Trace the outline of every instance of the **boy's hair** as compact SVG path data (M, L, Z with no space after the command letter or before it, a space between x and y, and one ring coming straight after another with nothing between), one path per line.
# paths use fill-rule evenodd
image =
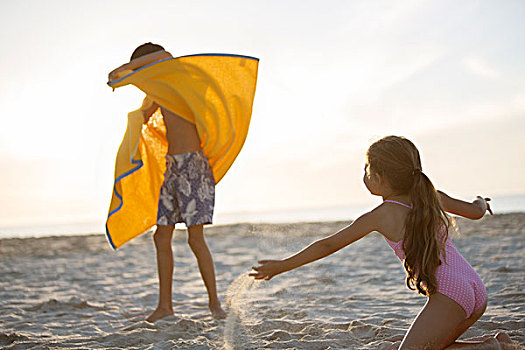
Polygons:
M449 219L442 207L439 196L432 183L422 170L419 152L413 143L404 137L389 136L383 138L371 145L367 152L367 161L371 172L380 174L389 184L393 190L400 194L406 194L410 197L412 208L406 217L403 244L405 255L404 266L407 274L406 283L409 288L427 296L434 293L437 288L435 273L436 269L441 263L441 254L448 236Z
M137 47L134 51L131 56L130 61L139 57L158 51L163 51L164 49L161 45L155 44L148 42Z

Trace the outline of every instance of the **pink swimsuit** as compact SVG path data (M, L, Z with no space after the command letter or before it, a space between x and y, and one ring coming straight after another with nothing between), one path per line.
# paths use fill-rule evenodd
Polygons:
M445 247L445 259L441 256L442 264L436 268L436 279L438 284L437 291L453 300L463 308L466 313L466 318L469 318L473 312L481 308L487 299L487 294L486 289L480 277L472 267L458 251L451 240L447 239ZM406 257L402 247L403 240L396 242L391 241L385 237L387 242L401 261ZM400 202L385 200L385 202L394 203L410 208L412 207Z

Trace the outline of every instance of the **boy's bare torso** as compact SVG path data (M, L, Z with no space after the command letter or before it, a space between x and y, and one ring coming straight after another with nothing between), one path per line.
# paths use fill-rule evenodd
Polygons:
M189 122L159 105L154 104L143 111L146 123L152 114L159 106L167 129L168 154L173 155L196 151L201 149L201 143L195 125ZM158 51L136 58L114 70L109 75L109 81L113 81L119 77L119 72L124 72L130 70L136 70L146 65L161 59L173 57L168 51Z
M196 126L175 114L165 108L161 107L161 112L166 126L168 146L168 154L173 155L196 151L201 149L201 143L197 131Z

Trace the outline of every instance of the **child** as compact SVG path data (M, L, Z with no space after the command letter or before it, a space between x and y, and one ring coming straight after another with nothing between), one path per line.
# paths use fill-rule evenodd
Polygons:
M257 279L269 280L276 275L325 257L358 240L373 231L381 233L404 265L407 274L406 283L409 288L428 297L428 301L411 326L400 345L399 349L449 349L453 348L486 349L500 349L500 343L510 342L510 338L505 333L477 342L459 342L455 340L481 317L487 306L486 289L477 273L459 253L448 237L450 222L445 211L471 219L480 219L487 210L492 214L487 198L478 197L471 203L455 199L435 190L432 183L422 170L419 152L412 142L402 137L388 136L372 144L368 150L364 178L364 182L370 193L383 198L383 203L371 211L359 217L349 226L326 238L316 241L303 250L284 260L262 260L250 275Z
M159 295L158 306L146 320L152 322L173 314L172 297L173 254L171 244L173 232L176 223L182 222L186 224L188 232L188 242L197 259L199 269L209 297L209 308L214 318L224 318L226 314L222 308L217 293L213 259L204 237L203 225L212 223L215 189L215 180L208 161L201 148L201 141L197 132L196 126L154 102L144 103L142 110L145 124L160 107L166 130L166 136L168 143L168 153L166 157L166 170L160 193L158 208L157 227L153 236L156 250L159 281ZM148 64L171 56L162 46L150 43L146 43L136 48L131 57L130 62L116 69L109 74L109 81L114 80L120 72L136 70Z

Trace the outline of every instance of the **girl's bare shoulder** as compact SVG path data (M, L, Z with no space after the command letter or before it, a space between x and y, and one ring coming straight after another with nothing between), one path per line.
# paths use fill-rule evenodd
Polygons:
M393 205L389 203L382 203L370 212L374 220L376 220L377 231L391 241L398 241L403 239L406 216L408 212L407 208Z

